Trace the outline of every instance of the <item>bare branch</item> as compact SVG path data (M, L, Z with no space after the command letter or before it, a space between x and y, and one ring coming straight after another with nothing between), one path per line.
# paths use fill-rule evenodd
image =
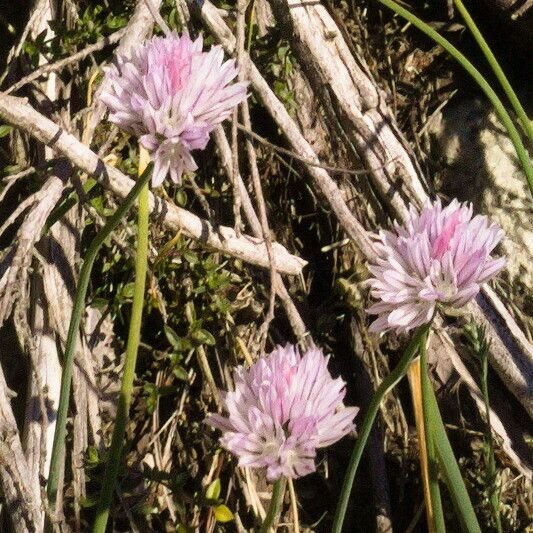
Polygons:
M263 323L259 331L260 338L259 343L262 350L266 340L269 326L274 317L275 307L275 302L276 270L269 225L267 215L267 211L262 189L260 176L257 163L257 156L250 139L246 139L246 147L253 186L259 213L259 217L261 228L261 234L266 245L270 266L270 293L268 309ZM238 0L237 7L237 60L240 67L239 72L239 81L245 81L247 74L245 69L242 65L244 49L245 15L247 4L247 0ZM249 130L252 130L249 106L247 100L240 105L244 127Z
M117 169L107 165L93 152L72 135L64 131L54 123L39 113L22 99L0 94L0 116L12 124L23 129L48 146L66 156L73 164L99 180L103 186L121 198L125 197L133 186L133 181ZM233 229L222 226L213 228L209 222L188 211L158 197L150 193L150 210L170 229L176 231L181 230L184 234L197 240L206 246L264 268L269 268L269 261L265 243L256 238L244 235L238 237ZM292 255L280 243L274 243L273 248L278 271L285 274L299 274L307 262Z
M3 493L15 531L25 531L32 532L36 531L40 520L40 496L31 480L27 464L22 447L17 425L11 407L9 393L1 365L0 366L0 481Z
M314 342L300 314L288 292L280 275L276 272L276 291L283 305L292 328L299 342L308 346L313 346ZM254 208L245 185L240 174L236 174L240 191L244 213L254 235L257 237L261 236L261 225ZM228 141L221 126L214 131L214 137L220 152L221 160L228 178L232 177L232 158L231 149Z
M121 29L109 36L104 37L103 39L92 45L91 45L68 57L52 63L46 64L40 67L14 84L5 91L5 94L9 94L18 90L24 86L51 72L56 72L71 64L79 62L91 54L119 41L125 33L126 29Z

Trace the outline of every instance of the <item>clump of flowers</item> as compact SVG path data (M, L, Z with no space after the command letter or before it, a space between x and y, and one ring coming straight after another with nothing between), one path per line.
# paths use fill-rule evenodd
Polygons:
M486 216L478 215L473 217L472 206L454 200L443 209L440 199L433 203L428 201L419 214L412 206L405 225L394 223L394 231L380 231L377 244L378 257L369 269L373 276L369 281L372 296L379 301L368 309L369 313L379 315L369 328L373 331L382 332L389 330L404 332L429 322L432 318L437 304L460 308L477 295L481 284L493 277L503 269L506 263L506 257L492 258L491 253L503 237L503 232L497 224L491 223Z
M192 41L188 35L171 34L165 37L155 37L136 47L131 57L117 56L116 64L106 68L106 76L110 81L109 90L103 92L101 98L110 110L110 120L125 130L138 136L143 146L151 152L154 163L152 186L159 186L168 174L174 182L180 183L183 172L196 170L197 166L191 154L192 150L206 148L210 133L216 126L230 115L234 107L246 98L246 82L231 83L238 73L234 60L223 61L223 52L220 46L214 46L207 52L202 51L202 37Z
M224 403L229 416L210 414L205 422L223 431L221 445L239 457L239 466L266 468L268 480L274 481L281 477L294 478L303 476L316 470L315 461L316 449L333 444L354 429L353 420L358 411L357 407L344 407L345 383L341 378L333 379L327 368L329 357L325 357L320 349L312 348L301 355L296 346L278 347L270 354L261 358L248 369L241 366L234 371L235 390L225 394Z

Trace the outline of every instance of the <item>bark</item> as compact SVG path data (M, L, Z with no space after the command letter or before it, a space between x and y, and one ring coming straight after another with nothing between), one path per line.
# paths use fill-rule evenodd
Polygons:
M1 366L0 367L0 484L14 532L33 532L40 531L40 495L32 480L19 436L18 430L11 406L9 392Z

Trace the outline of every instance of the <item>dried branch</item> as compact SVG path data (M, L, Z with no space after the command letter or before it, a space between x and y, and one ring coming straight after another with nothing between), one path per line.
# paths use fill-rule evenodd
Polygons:
M367 175L372 172L368 170L356 170L328 165L319 163L314 160L304 158L295 152L272 143L260 135L240 124L237 125L239 129L248 136L274 151L285 155L308 166L314 166L325 170L332 174L361 175Z
M124 36L126 29L124 28L109 36L105 36L102 40L75 53L66 58L57 61L53 63L46 64L38 68L28 75L18 81L6 90L4 94L10 94L43 76L52 72L58 72L67 66L80 61L86 57L104 48L117 42Z
M275 261L272 249L272 242L267 215L266 205L262 189L260 176L258 168L256 152L249 138L247 138L245 143L254 192L258 208L261 228L261 235L266 245L270 266L270 293L268 309L259 332L260 339L259 344L263 348L267 335L269 326L274 317L275 307L275 298L276 272ZM240 67L239 72L239 81L244 81L248 78L246 70L242 64L244 51L245 14L248 0L238 0L237 7L237 60ZM240 106L243 123L245 128L251 131L252 130L249 106L246 100Z
M5 321L11 310L16 293L27 281L28 269L31 263L33 246L40 239L42 230L49 215L61 197L64 187L60 172L53 172L37 193L27 198L25 202L31 209L20 226L10 254L6 257L0 277L0 325Z
M120 198L124 198L133 186L133 181L115 168L107 165L93 152L72 135L65 132L54 123L36 111L22 99L0 94L0 115L10 123L26 131L46 145L63 154L76 166L98 179L102 185ZM213 229L210 223L191 213L150 193L150 210L170 229L176 231L181 230L184 234L197 240L206 246L264 268L269 268L269 260L265 244L259 239L244 235L238 238L233 229L222 226ZM292 255L279 243L273 243L277 271L286 274L299 274L307 262Z
M271 0L275 16L288 37L302 67L313 88L322 100L331 101L332 105L325 107L332 122L340 127L342 137L354 145L357 157L361 158L369 172L370 179L385 201L398 217L407 213L406 203L413 203L420 206L426 197L426 193L415 168L413 155L401 137L388 106L386 95L371 79L368 68L361 58L355 59L335 23L323 5L303 5L297 0Z
M40 495L32 481L22 447L17 426L10 403L10 396L1 365L0 366L0 481L2 492L8 508L14 531L34 532L39 530L40 518Z
M276 96L257 68L250 59L248 54L243 53L243 65L247 70L252 85L263 103L287 138L293 150L305 158L321 164L309 143L305 139L283 105ZM321 192L328 202L343 228L361 250L369 257L374 256L374 247L364 228L353 215L343 199L342 193L338 186L325 169L309 164L308 171L316 188ZM235 51L235 38L221 17L216 7L207 0L199 6L196 2L189 0L190 9L198 14L213 34L230 55Z

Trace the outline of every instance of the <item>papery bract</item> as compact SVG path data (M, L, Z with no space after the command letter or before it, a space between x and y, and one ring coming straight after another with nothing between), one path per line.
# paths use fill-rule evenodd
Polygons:
M152 186L159 186L168 174L174 182L180 183L183 172L196 170L197 166L191 154L192 150L206 148L210 132L221 122L230 116L234 107L246 98L246 82L231 83L238 73L234 60L223 61L223 52L220 46L213 46L209 51L203 52L201 36L193 41L186 35L171 34L165 37L155 37L134 48L130 57L118 56L115 64L106 68L106 76L109 80L108 89L100 96L110 111L110 120L125 130L138 136L143 146L151 152L154 163Z
M239 457L239 466L256 467L266 467L268 480L275 480L283 476L293 479L316 471L315 461L316 449L332 444L354 429L353 419L359 408L344 406L345 384L341 378L333 379L327 368L328 359L319 348L310 348L302 356L296 346L278 347L270 354L261 358L248 369L241 366L235 370L235 390L225 394L224 403L229 416L210 414L205 422L223 431L221 442L224 447Z
M506 265L506 257L492 258L491 253L503 237L501 228L482 215L473 216L472 206L454 200L444 209L439 199L433 203L427 202L420 214L412 206L406 223L402 225L395 222L393 231L380 231L376 245L378 256L369 269L373 276L369 281L372 296L379 301L369 308L368 313L379 315L369 328L373 331L382 332L389 330L407 331L430 321L438 304L459 308L475 297L480 289L480 285L496 275Z

